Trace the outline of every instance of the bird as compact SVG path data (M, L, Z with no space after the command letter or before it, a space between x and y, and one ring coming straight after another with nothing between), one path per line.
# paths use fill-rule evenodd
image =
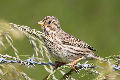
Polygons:
M61 28L59 20L56 17L52 16L47 16L40 21L37 23L41 26L42 32L43 32L45 36L44 37L44 43L48 51L51 55L52 57L56 59L56 68L64 64L70 63L71 64L71 68L74 70L76 70L74 66L77 62L88 58L89 59L97 59L101 60L102 58L96 54L95 53L96 49L95 49L89 45L85 42L75 37L70 34L69 34L66 32Z

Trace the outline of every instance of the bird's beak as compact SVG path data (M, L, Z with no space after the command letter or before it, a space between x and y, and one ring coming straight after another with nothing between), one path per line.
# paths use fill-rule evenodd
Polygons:
M41 25L39 26L43 26L44 24L45 23L41 21L37 23Z

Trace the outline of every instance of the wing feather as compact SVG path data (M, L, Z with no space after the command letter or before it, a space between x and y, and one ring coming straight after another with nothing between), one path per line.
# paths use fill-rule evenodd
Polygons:
M96 49L94 49L94 48L83 41L77 38L76 38L73 36L65 32L63 32L58 36L62 36L60 37L59 38L62 43L62 44L67 45L78 47L82 48L86 48L92 51L96 51Z

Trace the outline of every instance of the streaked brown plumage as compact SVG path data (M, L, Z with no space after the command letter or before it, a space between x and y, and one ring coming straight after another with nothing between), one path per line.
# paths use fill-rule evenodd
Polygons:
M72 66L74 69L73 65L78 61L82 59L87 58L99 59L101 58L92 52L97 50L95 50L95 49L83 41L79 39L78 39L71 35L65 32L61 29L60 24L57 18L53 16L48 16L46 17L41 21L37 23L40 24L44 34L45 34L44 41L45 44L49 52L57 61L65 63L72 63Z

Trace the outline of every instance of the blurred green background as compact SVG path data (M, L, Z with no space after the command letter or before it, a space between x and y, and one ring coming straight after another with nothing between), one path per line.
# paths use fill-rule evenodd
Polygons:
M80 39L85 41L92 46L98 50L98 54L103 57L104 57L120 53L120 0L0 0L0 20L4 20L15 23L16 24L22 25L26 25L36 29L41 30L37 22L44 18L46 16L54 16L58 18L61 24L62 29L67 32L75 36ZM29 48L31 47L29 46L27 41L17 41L15 45L16 45L20 48L17 49L22 52L21 54L31 54L31 55L35 52ZM34 79L39 79L40 77L39 72L40 74L40 68L36 68L38 69L31 70L29 69L25 71L27 71L29 75L33 73L34 74L30 76ZM27 46L23 48L23 44Z

